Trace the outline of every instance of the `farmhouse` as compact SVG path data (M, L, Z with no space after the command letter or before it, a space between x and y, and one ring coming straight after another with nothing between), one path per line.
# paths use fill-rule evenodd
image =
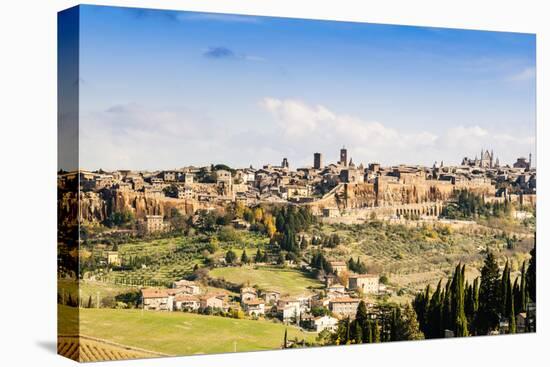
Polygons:
M348 288L351 290L359 290L367 294L374 294L378 293L379 289L379 276L374 274L354 274L349 276L348 281Z
M272 290L268 291L265 291L263 294L264 299L267 304L272 304L277 303L277 302L280 298L280 292Z
M199 309L200 307L200 300L197 296L191 295L179 295L174 297L174 309L184 311L195 311Z
M224 302L223 298L226 296L214 295L216 294L209 294L211 295L206 295L200 298L200 308L203 309L210 307L213 309L223 309L224 307Z
M155 310L157 311L162 310L173 311L174 296L170 295L167 289L147 288L149 289L142 289L143 309L148 310Z
M342 317L349 317L353 318L355 317L360 300L356 298L344 297L335 299L329 301L329 308L333 313L337 314Z
M338 319L335 318L327 315L323 316L320 316L313 319L313 328L316 332L320 332L327 329L331 331L335 331L337 327Z
M244 287L240 289L241 303L249 300L253 300L257 298L257 293L255 289L250 287Z
M257 299L253 299L251 300L243 301L243 308L247 315L251 315L257 316L264 315L265 313L265 303L263 300Z
M301 312L300 301L292 298L286 298L280 299L277 303L277 314L280 319L284 322L288 322L292 320L292 318L296 318L300 316Z
M185 293L193 295L197 295L200 294L200 288L196 283L183 279L173 283L173 288L180 289Z

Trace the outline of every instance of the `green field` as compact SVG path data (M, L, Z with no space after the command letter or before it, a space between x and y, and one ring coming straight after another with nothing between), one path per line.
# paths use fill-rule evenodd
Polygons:
M100 300L106 297L114 297L120 294L126 293L139 290L137 287L126 286L115 284L108 284L108 283L80 280L79 284L81 301L86 305L91 295L92 299L92 303L95 308L96 302L98 295ZM70 294L73 299L77 299L78 293L77 283L71 280L58 279L58 291L60 295L66 297Z
M134 264L132 270L116 270L108 273L94 274L104 282L128 285L153 286L169 286L173 281L178 280L192 273L194 266L203 264L206 256L210 256L214 259L223 258L228 249L232 249L240 259L242 252L245 248L250 259L254 256L258 248L262 248L267 244L268 239L259 235L245 231L234 231L235 240L230 241L214 240L216 249L214 254L210 254L208 250L212 248L209 239L203 236L183 237L184 236L138 241L120 244L118 248L119 255L125 265Z
M266 290L277 290L283 294L296 295L307 294L312 293L310 288L318 288L322 286L321 282L309 277L304 273L295 269L272 267L265 266L265 267L244 266L240 267L232 267L216 268L210 271L209 275L214 278L222 278L230 282L238 284L247 284L251 286L257 286Z
M288 339L296 338L314 341L316 334L303 332L294 327L290 327L268 321L240 320L215 316L208 316L179 312L160 312L135 310L97 309L80 309L80 334L91 336L130 346L173 355L183 355L233 352L236 348L236 352L276 349L280 348L284 337L285 329L288 329ZM77 316L76 309L60 306L60 313L59 334L70 333Z

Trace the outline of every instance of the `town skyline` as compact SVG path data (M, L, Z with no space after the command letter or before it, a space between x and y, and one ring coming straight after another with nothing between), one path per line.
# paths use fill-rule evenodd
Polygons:
M310 162L299 166L292 163L286 156L282 156L278 161L269 162L265 162L258 165L248 164L240 166L232 166L223 161L209 162L202 164L196 164L190 163L182 164L172 167L165 167L150 169L131 169L124 167L119 167L112 169L106 169L102 167L80 167L80 170L96 171L100 170L107 171L127 170L139 172L152 172L162 170L179 170L188 167L206 167L210 166L223 165L233 169L245 169L247 168L260 169L267 166L281 166L287 163L290 170L294 170L308 168L315 168L316 155L320 154L321 164L322 167L341 164L341 157L337 157L339 152L341 154L342 150L346 150L347 162L357 166L362 165L366 167L370 164L378 164L383 167L410 166L414 166L430 168L434 166L458 167L459 166L473 165L476 160L480 160L484 154L494 154L494 149L481 149L480 154L470 155L463 155L459 163L439 161L435 160L430 164L425 165L409 163L385 164L384 162L374 161L359 161L353 158L345 144L341 146L337 153L327 155L322 151L310 153ZM491 168L506 167L513 167L514 164L521 160L529 163L532 168L536 169L535 154L531 153L517 156L513 162L506 162L501 160L496 152L495 157L496 165Z

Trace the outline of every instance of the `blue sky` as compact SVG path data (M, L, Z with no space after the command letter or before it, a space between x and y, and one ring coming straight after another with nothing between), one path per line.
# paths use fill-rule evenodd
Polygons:
M80 157L82 168L162 169L194 164L224 163L234 166L277 164L286 156L294 167L312 165L313 152L322 152L327 162L336 161L339 148L344 144L356 163L380 162L384 165L402 163L431 165L435 160L457 165L465 155L474 157L483 148L492 148L504 164L535 151L535 35L524 34L261 17L89 6L81 8L80 59Z

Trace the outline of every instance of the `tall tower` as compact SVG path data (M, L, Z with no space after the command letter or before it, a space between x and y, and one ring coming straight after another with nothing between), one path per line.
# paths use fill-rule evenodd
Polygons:
M340 151L340 159L339 164L345 166L347 166L347 150L344 146Z
M531 169L532 165L532 153L529 153L529 169Z
M283 158L282 165L281 163L282 168L289 168L289 164L287 158Z
M314 153L314 169L321 169L323 168L322 163L322 154L320 153Z

